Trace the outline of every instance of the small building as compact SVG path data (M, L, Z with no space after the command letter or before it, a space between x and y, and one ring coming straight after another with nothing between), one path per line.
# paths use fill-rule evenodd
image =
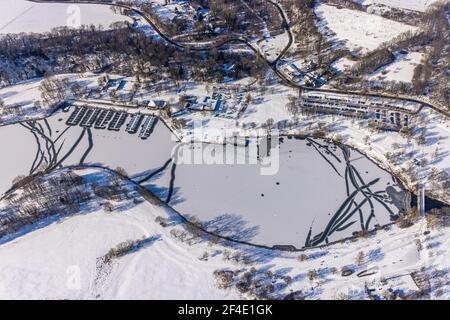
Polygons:
M116 89L118 91L119 91L125 88L125 86L127 83L127 81L125 80L121 80Z
M162 100L151 100L147 103L147 107L154 109L162 109L166 107L166 102Z

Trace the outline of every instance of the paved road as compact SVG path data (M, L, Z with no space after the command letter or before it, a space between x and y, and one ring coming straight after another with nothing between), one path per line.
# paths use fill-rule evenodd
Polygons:
M143 18L155 31L158 35L169 43L181 49L196 51L206 51L218 48L230 43L240 43L244 44L248 47L277 74L283 84L304 91L312 90L320 92L344 94L356 94L361 96L383 98L388 98L411 102L418 103L422 106L416 112L420 112L424 107L428 107L450 118L450 112L446 110L441 106L436 105L430 101L425 101L421 98L415 97L398 96L389 94L369 93L345 90L308 87L296 83L287 77L282 72L278 70L277 65L279 61L289 49L293 41L293 36L289 26L288 20L282 7L276 2L272 0L265 0L276 7L282 17L283 23L283 27L288 34L289 39L288 43L277 58L273 61L268 61L258 48L253 45L244 35L231 35L226 39L215 42L201 43L195 44L178 42L163 33L154 21L148 17L141 11L129 5L118 2L114 0L103 1L93 0L26 0L38 3L80 3L89 4L112 5L130 10Z
M281 16L283 21L282 23L282 27L284 28L288 35L288 43L282 51L278 56L273 62L273 64L276 68L276 65L281 58L282 58L292 45L294 37L290 28L288 19L282 7L277 3L271 0L265 0L275 6L279 12L280 16Z

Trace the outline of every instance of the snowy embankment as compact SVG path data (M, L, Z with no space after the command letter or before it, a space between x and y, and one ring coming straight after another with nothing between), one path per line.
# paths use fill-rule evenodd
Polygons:
M178 218L169 208L145 202L110 212L100 209L94 212L63 219L44 228L35 230L0 245L0 298L27 299L123 299L232 299L242 297L254 297L250 292L263 293L251 285L247 290L244 282L258 283L258 288L265 289L264 297L282 298L294 291L298 297L309 299L368 299L366 288L375 290L371 294L387 297L395 293L401 296L415 296L430 291L430 298L448 299L450 294L447 270L450 261L447 252L450 241L450 235L446 229L429 229L424 219L408 229L400 229L395 226L367 238L307 251L302 254L285 253L242 245L229 246L194 233L186 233ZM108 260L104 258L121 244L131 239L139 244L127 251ZM225 270L233 276L225 284L222 277L220 282L225 289L219 289L213 273L217 270ZM77 170L78 175L103 173L97 170ZM166 228L154 221L158 216L166 219Z
M342 8L324 4L320 4L314 9L320 21L319 26L319 30L333 40L342 44L350 50L355 52L366 53L375 49L380 45L407 31L414 31L418 28L378 16L359 11Z
M353 67L357 62L357 61L350 60L349 58L345 57L343 57L333 63L331 66L341 72L345 71Z
M37 33L50 32L53 28L66 26L72 28L78 28L82 25L88 25L103 26L106 30L113 23L124 21L132 22L128 17L114 13L107 5L85 4L36 3L23 0L2 0L0 3L0 34L30 32Z

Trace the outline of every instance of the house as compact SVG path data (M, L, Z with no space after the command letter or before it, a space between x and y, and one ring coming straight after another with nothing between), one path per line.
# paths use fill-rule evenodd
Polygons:
M302 72L295 64L291 63L288 63L284 65L283 64L282 69L283 73L293 80L302 77L303 73Z
M121 80L119 84L116 89L118 91L119 91L125 88L125 86L127 83L127 81L125 80Z

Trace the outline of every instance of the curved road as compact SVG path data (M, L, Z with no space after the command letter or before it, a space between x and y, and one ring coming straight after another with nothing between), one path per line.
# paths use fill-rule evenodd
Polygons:
M388 98L410 102L419 103L422 107L411 113L419 113L424 107L428 107L450 118L450 112L430 102L417 97L398 96L389 94L369 93L354 91L336 89L332 89L309 87L297 84L288 78L281 72L277 69L277 63L289 49L293 41L293 36L289 26L288 20L282 7L276 2L272 0L265 0L276 7L282 18L283 22L282 26L288 34L289 40L286 46L274 61L268 61L266 57L262 54L258 48L254 47L246 37L233 35L226 39L214 42L199 44L184 43L178 42L165 35L154 22L141 11L129 5L113 0L100 1L98 0L27 0L27 1L39 3L69 3L92 4L107 5L119 7L132 11L142 17L155 31L158 35L169 43L181 49L197 51L207 51L212 49L219 48L229 43L236 42L244 44L248 47L263 61L273 70L285 85L304 91L313 90L319 92L357 95L369 97Z

